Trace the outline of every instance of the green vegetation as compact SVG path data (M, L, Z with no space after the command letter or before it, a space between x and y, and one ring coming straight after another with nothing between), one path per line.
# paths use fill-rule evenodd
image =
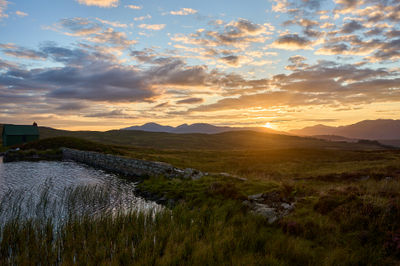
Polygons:
M0 246L0 262L7 264L22 264L28 260L34 263L41 261L45 264L72 264L71 257L83 264L187 265L222 264L247 265L395 265L400 263L400 152L396 150L384 150L372 143L348 144L337 144L306 139L295 140L302 145L291 142L279 143L293 137L281 136L271 140L259 140L259 136L268 139L270 135L248 135L242 143L232 145L239 137L199 135L192 145L188 143L194 134L172 136L160 134L131 133L129 140L116 138L114 133L81 133L81 137L87 134L86 140L67 137L40 140L22 146L22 150L35 149L42 150L66 147L111 153L136 158L168 162L178 167L190 167L211 173L199 180L169 179L162 177L152 177L139 184L140 191L172 201L171 208L163 210L154 216L142 213L72 217L55 232L52 221L26 221L16 220L3 227ZM273 193L296 202L295 209L279 221L269 225L266 219L251 212L243 203L250 194ZM158 142L166 141L166 137L177 138L176 142L162 144L162 148L154 149ZM152 143L144 141L156 136L161 137ZM141 144L136 146L123 146L123 142ZM204 143L202 150L195 148ZM277 142L269 147L269 142Z
M112 154L124 154L123 147L119 147L97 143L90 141L72 137L55 137L27 143L22 145L16 146L24 150L28 150L32 149L39 150L50 150L58 149L64 147L74 149L90 151L100 152Z
M82 150L94 151L148 160L165 162L181 168L189 167L212 173L219 173L224 172L254 180L273 180L279 182L305 178L324 179L342 179L360 176L383 176L390 175L393 170L398 168L400 157L398 150L386 150L366 151L327 149L308 149L290 148L286 149L230 150L187 150L142 148L130 146L112 145L85 140L72 137L57 137L44 139L19 146L22 150L44 150L57 149L64 147Z
M157 192L162 187L168 196L180 197L181 203L171 210L165 209L153 215L149 213L132 213L111 215L107 213L94 216L70 216L62 225L56 226L52 220L47 217L24 221L20 219L10 221L1 228L0 264L72 264L74 258L79 264L102 265L132 264L145 265L219 265L223 264L246 265L387 265L398 263L399 255L398 222L400 218L399 185L395 180L367 180L360 183L358 189L352 184L339 186L335 189L324 190L324 195L318 196L318 192L309 191L299 186L268 184L259 187L240 180L234 181L224 177L208 177L203 180L194 181L184 180L170 180L155 177L142 185ZM245 193L278 191L283 194L289 193L297 197L297 205L295 211L276 224L269 224L263 217L252 214L240 203ZM84 198L91 198L89 190L83 188Z
M60 160L62 159L62 155L61 150L55 149L41 150L37 150L31 149L29 150L24 150L16 151L12 150L8 151L7 155L8 156L4 157L4 162L25 161L33 161L46 160L50 161L51 160Z

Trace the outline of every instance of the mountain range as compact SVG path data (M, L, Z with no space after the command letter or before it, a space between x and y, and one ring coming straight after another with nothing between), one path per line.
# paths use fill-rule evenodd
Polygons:
M286 134L288 133L273 130L268 128L262 127L237 127L219 126L215 126L210 124L204 123L197 123L189 125L187 124L183 124L176 127L169 126L165 126L155 123L147 123L141 126L133 126L126 128L121 129L124 130L135 130L151 132L161 132L183 134L195 133L210 134L214 134L231 131L252 131L272 133L279 134Z
M288 131L291 134L302 136L315 136L319 135L328 136L330 135L339 136L351 139L360 139L383 140L391 140L400 139L400 120L382 119L376 120L365 120L354 124L343 126L334 127L323 125L317 125L300 129Z
M265 127L239 127L215 126L210 124L202 123L190 124L192 125L185 124L175 127L162 125L155 123L149 123L139 126L132 126L121 130L135 130L153 132L160 132L184 134L185 133L194 133L213 134L231 131L248 131L246 130L279 134L306 136L312 136L333 141L344 141L351 142L359 139L382 140L400 140L400 120L382 119L377 120L365 120L354 124L336 127L321 125L321 124L301 129L292 130L287 132L273 130Z

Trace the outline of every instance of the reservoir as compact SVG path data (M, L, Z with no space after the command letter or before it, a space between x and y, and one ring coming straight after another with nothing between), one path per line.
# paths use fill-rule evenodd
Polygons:
M52 219L57 221L65 219L70 215L94 215L106 212L112 215L134 211L155 211L162 208L155 203L135 196L135 189L136 183L121 178L114 174L71 161L62 161L18 162L4 163L0 156L0 224L17 217L30 218Z

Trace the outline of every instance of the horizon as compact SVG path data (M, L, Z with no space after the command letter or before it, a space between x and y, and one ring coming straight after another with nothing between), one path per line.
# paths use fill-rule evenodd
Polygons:
M267 130L266 133L279 134L284 133L291 134L299 136L313 136L299 132L296 133L295 131L301 131L316 127L321 126L334 129L344 128L367 122L386 121L400 121L400 119L378 119L380 118L373 120L369 119L358 121L354 123L335 126L329 126L325 124L315 124L307 126L300 128L296 128L285 131L275 129L268 124L259 126L252 126L254 127L244 126L231 126L219 125L201 122L195 123L185 123L174 126L167 124L161 124L154 122L147 122L142 124L132 125L127 127L121 128L113 128L105 130L100 130L70 129L72 131L93 131L104 132L112 130L123 130L128 129L134 127L142 127L151 124L164 127L170 127L176 129L182 126L190 126L202 124L217 127L226 127L234 129L238 129L243 128L247 130L258 129L263 129ZM57 130L69 130L69 129L58 128L46 125L42 125L38 124L37 127L44 127L51 128ZM0 125L11 124L13 123L4 123L0 122ZM336 136L342 137L344 136L332 134L327 135ZM316 136L321 134L313 134ZM148 130L138 129L141 130L146 131ZM36 121L32 122L36 124ZM22 125L20 124L14 124L17 125Z
M177 126L183 124L205 123L220 126L243 127L264 127L283 132L316 125L340 126L353 124L364 120L399 119L400 107L400 3L395 0L381 1L371 0L361 1L339 0L267 0L244 5L239 1L187 1L183 4L175 0L166 3L159 1L91 0L64 0L49 3L45 1L0 0L0 121L12 124L31 124L34 120L41 126L70 130L88 130L105 131L153 122L163 125Z

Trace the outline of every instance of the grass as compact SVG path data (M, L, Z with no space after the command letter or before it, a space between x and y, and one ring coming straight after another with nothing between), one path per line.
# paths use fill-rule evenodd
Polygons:
M192 150L223 150L227 151L238 150L290 149L293 148L318 149L322 148L326 149L349 150L381 150L386 148L374 143L356 143L334 142L320 140L312 138L273 134L258 132L248 131L226 132L218 134L178 134L151 132L123 130L113 130L104 132L92 131L71 131L59 130L43 127L39 127L40 135L42 139L62 136L79 138L106 144L115 145L132 146L144 148L163 149Z
M233 183L225 177L209 177L205 180L194 181L184 180L178 181L155 178L144 185L152 185L154 190L159 190L154 184L158 183L171 192L170 196L179 196L183 201L171 210L165 209L154 214L140 212L120 213L115 215L103 214L92 216L69 216L65 222L56 227L52 219L38 217L28 220L13 220L1 227L0 263L4 265L37 264L53 264L116 265L223 265L228 264L243 265L388 265L398 263L398 221L400 217L400 205L398 201L390 202L380 202L381 193L389 190L398 194L398 187L391 189L396 181L366 181L361 185L362 189L348 193L349 186L330 191L325 196L317 197L313 194L304 195L297 203L296 211L278 223L270 225L264 218L252 214L242 205L240 200L242 193L247 194L239 182ZM283 187L273 185L258 189L258 191L278 190L284 193ZM91 190L82 190L86 199ZM213 191L212 187L220 188Z
M193 168L212 173L219 173L224 172L254 180L272 180L280 182L304 178L324 179L353 178L367 176L382 176L397 173L400 169L400 154L398 150L386 150L364 151L325 149L304 149L297 148L253 150L193 150L157 149L105 144L72 137L55 137L25 144L19 147L23 150L53 150L62 147L100 152L147 160L165 162L181 168Z
M168 162L178 167L191 167L212 173L199 180L169 179L162 177L152 177L139 184L141 190L173 200L175 206L157 213L154 217L141 213L130 213L113 216L107 215L70 217L64 225L54 231L54 220L14 220L2 228L0 248L0 264L22 264L31 259L31 263L58 264L71 264L73 258L81 264L196 265L219 265L223 264L246 265L395 265L400 263L400 152L396 150L360 150L319 147L289 147L257 149L159 149L93 142L81 139L63 137L41 140L21 147L25 150L32 149L56 149L62 146L79 149L104 152L142 159ZM275 192L296 201L295 210L277 223L268 224L266 220L250 212L242 203L250 194ZM246 178L241 179L218 174L224 172Z

